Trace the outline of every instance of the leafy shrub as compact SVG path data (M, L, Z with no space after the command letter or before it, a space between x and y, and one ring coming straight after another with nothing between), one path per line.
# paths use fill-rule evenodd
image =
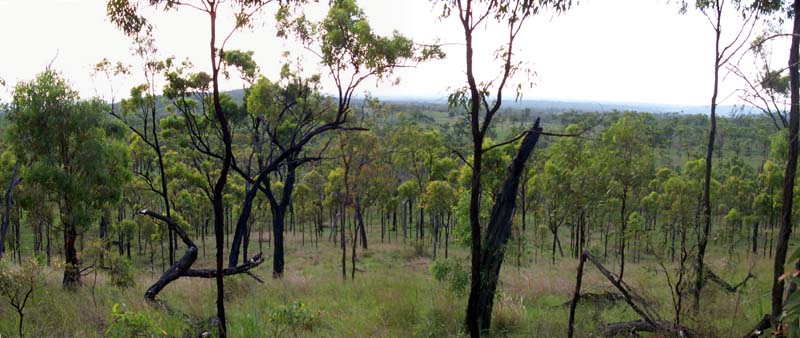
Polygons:
M112 338L139 338L168 336L168 333L162 329L158 328L156 324L144 312L130 311L126 311L121 308L119 304L113 304L112 311L113 321L106 331L106 336Z
M41 264L34 259L30 259L22 265L17 267L10 266L3 262L0 262L0 296L14 308L19 316L18 329L19 336L23 337L24 312L25 308L32 296L43 283L42 270Z
M130 261L121 256L115 255L109 255L110 257L109 261L110 267L110 284L119 288L127 288L135 286L133 269Z
M443 283L447 282L450 289L458 296L462 296L466 293L467 286L470 282L470 277L469 273L461 261L453 259L446 259L444 260L436 260L431 266L431 270L436 280Z
M269 313L267 320L272 333L271 337L300 337L302 331L313 331L315 317L302 302L295 302L288 305L282 305L275 308Z

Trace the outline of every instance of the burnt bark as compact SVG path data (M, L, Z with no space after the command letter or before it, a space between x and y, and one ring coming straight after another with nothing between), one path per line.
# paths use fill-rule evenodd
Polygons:
M360 198L355 198L355 206L356 216L358 224L359 235L361 239L362 249L367 251L368 247L367 236L364 221L363 209L362 202Z
M626 334L630 335L639 332L650 332L667 334L671 336L690 337L697 336L692 330L675 323L661 320L660 316L652 308L647 301L632 290L626 283L609 271L593 256L589 252L585 251L581 254L576 282L576 286L570 306L570 313L568 325L568 337L574 337L574 330L575 310L580 299L580 288L582 280L584 264L587 261L591 262L612 285L619 290L623 299L630 307L635 312L642 318L641 320L603 325L602 328L606 336L614 336L622 334Z
M749 331L746 335L742 336L745 338L751 338L760 337L768 329L772 327L772 322L775 321L771 315L767 314L757 323L753 329Z
M0 223L0 259L3 258L5 251L5 243L8 229L10 222L10 214L13 201L12 193L15 188L23 180L18 176L19 163L16 163L12 171L8 187L4 196L4 209L2 217L2 223Z
M145 295L145 299L154 301L156 297L167 285L181 277L217 278L218 273L218 269L201 269L197 270L191 269L192 265L196 261L198 253L198 248L185 231L178 224L174 219L168 217L147 209L143 209L136 213L146 215L165 222L168 226L175 234L188 247L183 256L167 269L157 281L146 290ZM262 263L263 259L261 252L241 265L220 270L223 276L247 273L259 281L261 280L248 272Z
M69 289L76 289L80 284L80 280L81 276L80 271L80 264L77 255L75 244L78 236L76 227L74 224L65 222L63 225L64 227L64 243L65 265L65 269L62 283L64 288Z
M273 278L282 278L284 269L284 232L286 215L294 186L296 173L296 163L290 160L287 166L287 171L285 177L283 189L280 201L272 194L269 179L265 180L266 187L265 192L270 204L273 217L273 234L274 238L273 255Z
M602 325L602 330L605 336L615 336L624 335L628 336L635 335L639 332L647 332L661 334L665 334L669 336L680 337L695 337L698 335L690 329L671 322L663 321L658 321L652 324L642 320L635 321L605 324Z
M487 226L486 235L483 242L485 243L480 256L480 278L479 282L480 288L477 297L476 305L480 315L479 320L479 327L482 332L488 332L490 327L494 295L496 290L500 271L505 255L505 249L511 234L511 221L516 205L520 180L525 167L525 163L532 153L542 131L538 118L532 127L524 138L509 168L509 172L504 182L493 206ZM469 295L472 303L473 295Z
M783 310L784 281L778 277L784 274L784 269L792 227L793 189L795 185L795 177L797 169L798 155L798 129L800 129L800 74L798 70L798 53L800 53L800 0L795 0L793 6L793 33L791 41L789 65L791 102L788 139L789 149L784 176L784 185L782 199L782 206L780 232L777 244L774 260L774 269L772 291L771 295L772 301L772 318L779 318Z

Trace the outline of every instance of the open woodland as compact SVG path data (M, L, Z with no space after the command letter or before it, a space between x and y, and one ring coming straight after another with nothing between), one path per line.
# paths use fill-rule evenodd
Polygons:
M365 94L369 82L390 85L395 71L446 57L438 43L414 41L397 32L386 37L375 32L355 0L331 0L320 17L306 14L306 0L107 0L107 17L129 40L140 67L99 57L91 75L108 86L130 76L146 80L117 98L83 97L52 63L33 78L6 85L12 95L0 104L0 216L0 337L22 337L800 337L800 251L794 231L800 111L800 0L711 0L679 2L674 11L698 11L707 17L716 52L707 72L714 72L706 114L658 113L643 111L557 111L516 104L534 70L513 51L526 40L524 27L538 16L558 16L581 4L568 0L433 0L442 20L460 26L462 72L446 100L385 100ZM207 58L185 61L160 54L151 19L155 10L164 15L203 15L207 20ZM308 53L290 51L276 64L256 64L251 51L226 48L230 37L252 29L256 21L277 27L277 35ZM742 84L733 112L720 114L720 83L735 78ZM474 64L494 64L497 73L484 79L475 74ZM266 68L280 68L279 77L267 78L261 72ZM504 33L493 37L480 33L489 26ZM490 59L474 51L497 48ZM224 81L237 83L236 91L220 87Z

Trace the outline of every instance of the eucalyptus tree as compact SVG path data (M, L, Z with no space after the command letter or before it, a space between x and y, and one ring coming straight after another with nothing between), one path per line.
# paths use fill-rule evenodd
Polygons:
M572 223L573 255L581 251L575 248L582 248L586 241L586 221L591 208L599 203L602 197L597 194L597 190L606 190L595 186L598 176L602 177L602 170L595 170L589 147L585 139L573 137L560 139L546 148L544 155L547 159L539 172L534 175L530 180L533 185L532 193L539 196L534 198L541 202L539 206L549 229L553 236L552 249L552 257L554 262L557 247L563 258L564 254L558 231L563 224ZM565 127L565 133L576 133L581 128L575 124Z
M322 235L324 218L324 202L326 197L324 189L325 183L325 178L319 172L319 168L315 168L307 172L302 179L303 184L307 185L311 189L310 203L314 206L313 219L317 236Z
M416 182L418 191L424 192L427 184L432 178L435 163L444 151L443 145L438 132L434 130L425 130L422 126L415 122L403 118L397 128L392 129L389 137L396 150L392 153L393 161L405 176L413 177ZM418 224L416 233L418 237L424 238L424 221L425 209L423 204L419 204Z
M702 206L702 191L700 183L702 179L702 160L688 161L682 173L677 173L670 171L660 170L657 178L661 186L659 200L663 208L667 222L671 225L671 244L670 248L671 258L674 262L676 250L678 254L678 266L670 285L671 298L676 323L680 324L685 308L684 303L687 291L692 283L689 279L689 260L696 246L689 246L688 236L696 227L697 218L693 216ZM669 281L670 274L663 262L662 256L658 255L662 267ZM676 249L676 238L679 244Z
M796 176L798 157L800 153L800 142L798 142L798 134L800 130L800 67L798 63L800 59L800 1L786 1L791 3L791 10L787 11L792 21L791 41L788 60L790 109L789 113L787 141L788 145L782 195L781 226L776 248L773 270L773 283L771 296L773 325L774 327L783 310L784 281L781 277L784 273L784 267L788 250L788 243L791 236L794 199L794 189ZM782 1L775 0L766 2L761 6L774 5L769 10L780 12ZM789 290L789 295L796 289L798 285L792 284ZM800 267L800 260L798 260L795 267Z
M375 191L373 183L370 179L374 177L376 173L382 170L386 171L386 167L381 167L374 157L378 156L376 146L376 136L370 131L356 133L340 133L338 140L338 149L341 168L343 169L343 175L345 210L347 206L352 206L354 210L354 220L355 226L352 237L351 268L351 280L355 277L356 249L359 238L365 251L368 247L366 231L364 221L364 208L370 197L370 193ZM343 235L345 229L343 225L341 230Z
M212 202L214 213L214 222L216 253L217 316L219 321L219 333L222 338L227 336L227 329L224 304L223 271L224 230L225 214L223 196L233 158L232 147L232 137L227 114L223 107L219 87L219 79L227 44L231 35L237 31L250 26L252 17L273 0L240 0L228 2L217 0L182 1L176 0L166 0L164 1L149 1L149 5L169 10L185 9L199 11L209 19L209 44L208 55L210 59L210 83L212 110L222 142L221 168L213 181ZM139 0L107 0L107 13L110 19L114 23L126 34L134 36L150 25L139 9ZM225 14L228 7L235 23L223 38L218 39L218 17Z
M81 269L75 244L78 236L96 216L97 206L102 201L119 199L122 187L128 178L127 172L128 156L125 147L114 139L120 128L115 128L105 114L108 110L107 104L97 100L81 101L78 95L57 71L46 69L31 81L18 83L14 89L13 100L8 115L11 125L7 133L8 139L16 155L29 169L27 180L31 184L39 185L46 191L45 198L52 198L57 203L63 230L65 265L63 284L65 288L76 288L80 283Z
M428 182L423 200L427 207L432 212L433 232L433 259L436 260L441 227L445 226L445 248L447 248L448 243L452 210L456 202L456 192L452 187L449 182L440 180Z
M650 133L640 117L626 114L602 133L603 147L602 149L608 175L611 179L609 193L620 202L619 233L618 252L620 259L620 265L619 280L624 277L627 222L630 211L634 209L628 204L632 201L637 201L645 182L649 180L653 165L652 152L649 140Z
M274 123L275 128L270 136L270 143L278 149L267 164L259 171L255 179L246 177L255 188L264 185L263 190L278 213L273 215L273 222L282 222L280 212L282 204L288 205L293 187L294 174L285 176L292 179L292 184L283 184L285 203L280 203L269 197L270 174L285 164L289 173L305 162L321 159L321 154L305 156L304 147L328 131L337 130L356 130L361 128L347 125L351 110L352 97L363 82L371 77L380 79L390 76L396 68L405 66L407 62L417 62L442 55L437 48L415 46L412 41L398 34L388 38L374 34L363 11L351 0L333 1L325 18L319 23L312 22L303 15L293 16L288 7L283 6L275 16L278 23L278 35L283 37L296 36L306 48L319 55L321 65L333 79L338 93L336 97L326 98L320 96L317 87L309 86L305 91L306 95L316 95L316 100L301 101L297 108L293 106L294 102L279 101L279 112L296 111L295 119L289 119L288 125ZM284 250L283 245L283 228L272 229L275 239L273 266L273 277L280 278L283 273ZM250 209L247 200L252 200L255 190L246 197L244 210ZM237 226L237 236L241 231L244 217L240 217ZM321 75L313 75L311 83L318 83ZM290 74L294 71L284 66L281 73ZM276 137L278 132L285 133L285 137ZM232 253L231 262L236 259ZM322 103L314 107L314 102Z
M160 197L163 202L163 210L167 217L172 217L172 208L164 159L165 148L161 139L161 119L163 115L158 112L160 106L158 88L164 72L172 65L173 59L159 60L157 55L158 51L152 33L152 26L148 25L133 37L134 53L141 59L143 64L141 70L145 82L130 89L130 98L122 100L117 106L112 96L110 111L110 115L123 123L154 155L141 158L147 164L134 166L133 172L136 178L146 184L150 191ZM130 75L133 70L119 63L113 64L105 59L95 66L95 73L104 73L110 82L112 76L121 76ZM168 234L169 264L174 264L177 240L172 229L167 229Z
M403 203L403 224L402 222L404 239L407 239L408 224L413 222L413 208L414 202L420 195L420 191L417 183L411 180L405 180L397 187L398 196Z
M451 107L462 109L468 117L472 139L472 159L470 165L472 172L469 210L471 235L471 288L466 317L466 321L471 337L478 337L483 332L489 332L492 306L497 279L504 255L502 249L508 239L509 221L515 200L519 177L512 171L503 187L502 202L495 204L487 229L487 245L483 248L480 214L482 163L484 153L494 148L484 148L484 141L495 117L503 102L503 95L512 77L521 70L520 64L514 59L514 45L524 24L542 10L550 9L561 12L569 8L572 2L568 0L513 1L443 0L437 2L443 4L443 17L449 17L451 13L455 13L464 34L465 44L465 71L467 85L452 95L449 100ZM502 45L496 54L502 69L499 77L490 77L496 79L481 82L475 78L475 31L489 22L495 22L508 29L503 33ZM540 130L537 122L527 133L519 137L524 139L511 168L521 172L522 168L538 138ZM508 195L508 191L514 191L513 197ZM506 210L502 206L511 206Z
M695 262L694 310L699 312L700 300L700 294L703 286L704 258L712 222L712 211L710 191L712 164L715 142L717 138L717 118L716 114L719 97L719 86L722 73L726 67L735 63L738 56L747 45L751 38L758 21L759 10L757 5L752 6L748 3L740 0L696 0L693 5L706 17L714 33L714 47L713 80L710 102L708 138L705 155L706 162L705 169L704 190L702 215L703 219L703 227L698 237L698 249ZM725 19L736 18L741 20L737 26L732 27L733 38L726 42L723 34L727 31L728 27L723 25ZM689 4L684 0L682 4L682 11L686 11ZM733 9L728 9L729 4Z
M10 222L10 218L13 201L13 193L16 187L21 183L22 179L19 162L15 159L11 151L4 151L0 160L0 166L3 174L0 182L8 182L4 195L4 207L2 213L2 220L0 223L0 259L2 259L5 253L6 248L5 245ZM14 165L8 165L13 161Z

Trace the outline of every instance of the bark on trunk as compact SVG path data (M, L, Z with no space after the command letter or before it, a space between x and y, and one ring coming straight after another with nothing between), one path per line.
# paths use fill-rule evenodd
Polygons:
M15 187L21 182L22 178L17 177L19 165L19 163L16 163L12 171L12 172L8 187L5 193L4 205L4 209L2 217L2 223L0 223L0 259L3 258L5 251L5 243L8 229L10 222L10 213L13 202L12 193Z
M69 289L74 289L80 286L80 278L81 278L79 261L77 257L77 252L75 246L78 234L75 225L70 223L64 223L64 241L65 263L65 269L62 283L64 288Z
M146 215L157 219L167 223L168 227L180 238L187 247L185 254L166 270L158 280L145 291L145 299L154 301L156 297L168 284L181 277L190 277L213 278L217 277L217 269L206 269L194 270L190 268L197 259L198 252L198 248L185 231L178 224L175 220L147 209L136 212L139 214ZM258 280L255 276L249 273L249 270L263 263L263 258L261 252L241 265L221 270L223 276L246 273L252 276Z
M789 63L791 102L788 139L789 150L784 177L784 183L780 231L774 261L774 268L772 292L772 318L778 318L782 314L783 306L784 282L778 278L783 274L792 228L793 191L798 159L798 129L800 129L800 73L798 73L798 53L800 53L800 0L795 0L793 6L793 32L790 52Z
M480 315L479 320L479 325L481 332L488 332L490 327L493 302L501 268L505 254L505 249L511 233L511 219L515 209L521 175L524 171L525 163L532 153L541 133L540 122L538 118L523 140L518 151L509 168L509 172L495 201L487 226L486 236L484 240L485 245L480 255L480 278L479 282L480 288L477 297L476 305Z

